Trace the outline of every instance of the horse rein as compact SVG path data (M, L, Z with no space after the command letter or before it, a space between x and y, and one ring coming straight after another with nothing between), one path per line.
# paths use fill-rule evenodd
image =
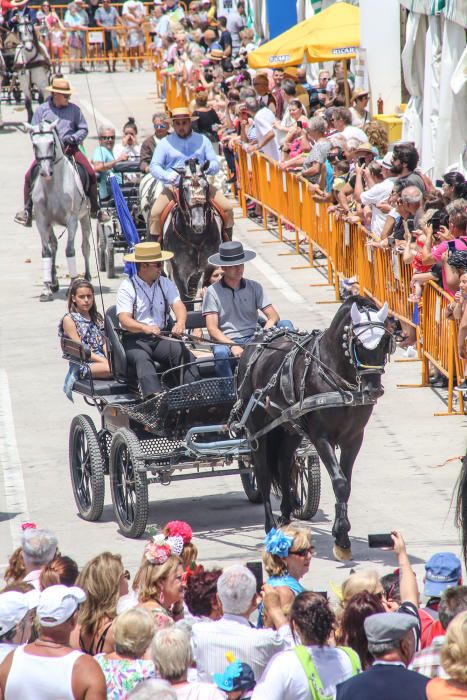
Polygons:
M344 326L343 342L342 346L345 350L345 354L349 359L349 363L354 366L358 376L374 373L382 374L390 356L395 352L395 343L394 334L388 330L384 322L376 321L372 321L368 316L368 321L361 322ZM384 333L379 342L381 342L385 336L389 336L391 340L389 349L385 354L385 359L380 365L369 365L361 362L357 352L356 341L361 343L360 336L368 330L373 328L378 328L382 329Z

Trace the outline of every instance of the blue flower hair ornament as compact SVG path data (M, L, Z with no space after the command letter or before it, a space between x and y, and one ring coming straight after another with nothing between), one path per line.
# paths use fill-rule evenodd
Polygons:
M267 552L282 558L287 557L293 542L293 538L285 535L282 531L272 528L263 541L263 543Z

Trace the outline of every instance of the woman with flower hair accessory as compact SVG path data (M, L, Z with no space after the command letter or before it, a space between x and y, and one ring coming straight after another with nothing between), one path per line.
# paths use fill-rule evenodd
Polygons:
M289 525L281 529L273 529L269 532L264 540L265 550L263 554L263 565L269 577L266 583L278 589L282 610L290 606L297 595L305 590L299 580L308 572L314 548L311 542L311 533L307 530ZM258 621L258 627L263 627L263 610L260 606Z
M177 536L181 536L183 540L183 549L181 555L180 555L184 569L188 569L193 570L196 566L196 562L198 555L198 550L196 546L192 541L192 537L193 535L191 526L184 521L175 520L167 523L163 528L163 532L166 537Z
M181 556L184 545L182 536L178 535L167 537L162 533L153 536L150 541L146 544L141 564L134 580L133 587L138 597L138 605L147 610L153 615L157 628L166 627L183 618L184 582Z

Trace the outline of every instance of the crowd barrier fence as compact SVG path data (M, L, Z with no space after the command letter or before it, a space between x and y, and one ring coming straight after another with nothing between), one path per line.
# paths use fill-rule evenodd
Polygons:
M428 385L430 362L448 381L447 413L438 415L464 414L462 391L458 393L457 409L455 399L455 384L463 380L463 361L458 354L456 321L446 318L446 308L453 298L432 282L424 286L423 301L419 304L418 315L409 299L412 267L404 262L401 254L393 249L370 246L368 232L360 225L346 221L329 212L327 204L314 199L310 184L296 174L281 170L278 163L259 153L249 153L238 148L239 200L245 216L248 201L256 202L262 209L264 225L266 229L268 213L277 219L278 237L282 241L284 226L295 234L286 238L296 249L306 255L309 265L313 267L313 248L320 250L327 258L326 282L334 287L336 301L340 299L340 287L342 279L355 278L361 293L370 297L380 306L387 300L391 314L416 331L418 355L422 365L422 386ZM305 252L299 238L303 233L308 238Z

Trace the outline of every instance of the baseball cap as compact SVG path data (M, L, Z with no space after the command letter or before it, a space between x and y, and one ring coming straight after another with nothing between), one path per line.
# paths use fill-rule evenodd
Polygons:
M0 637L8 632L21 622L30 610L37 606L40 594L36 589L23 593L15 591L10 591L0 594Z
M80 588L75 586L69 587L62 585L55 585L47 588L41 593L37 609L37 613L41 626L46 627L54 627L61 624L70 618L77 609L79 604L83 602L86 598L86 593Z
M392 613L378 613L371 615L364 620L364 628L368 642L373 645L384 645L393 643L397 644L406 634L410 630L415 628L418 624L418 618L412 615L396 612Z
M230 664L229 664L223 673L214 673L213 676L214 682L218 688L226 692L252 689L255 685L255 679L253 671L249 665L238 660L237 660Z
M454 554L450 552L441 552L433 555L425 564L425 579L424 594L427 596L434 596L439 597L444 590L449 587L457 584L462 575L461 563L458 557Z

